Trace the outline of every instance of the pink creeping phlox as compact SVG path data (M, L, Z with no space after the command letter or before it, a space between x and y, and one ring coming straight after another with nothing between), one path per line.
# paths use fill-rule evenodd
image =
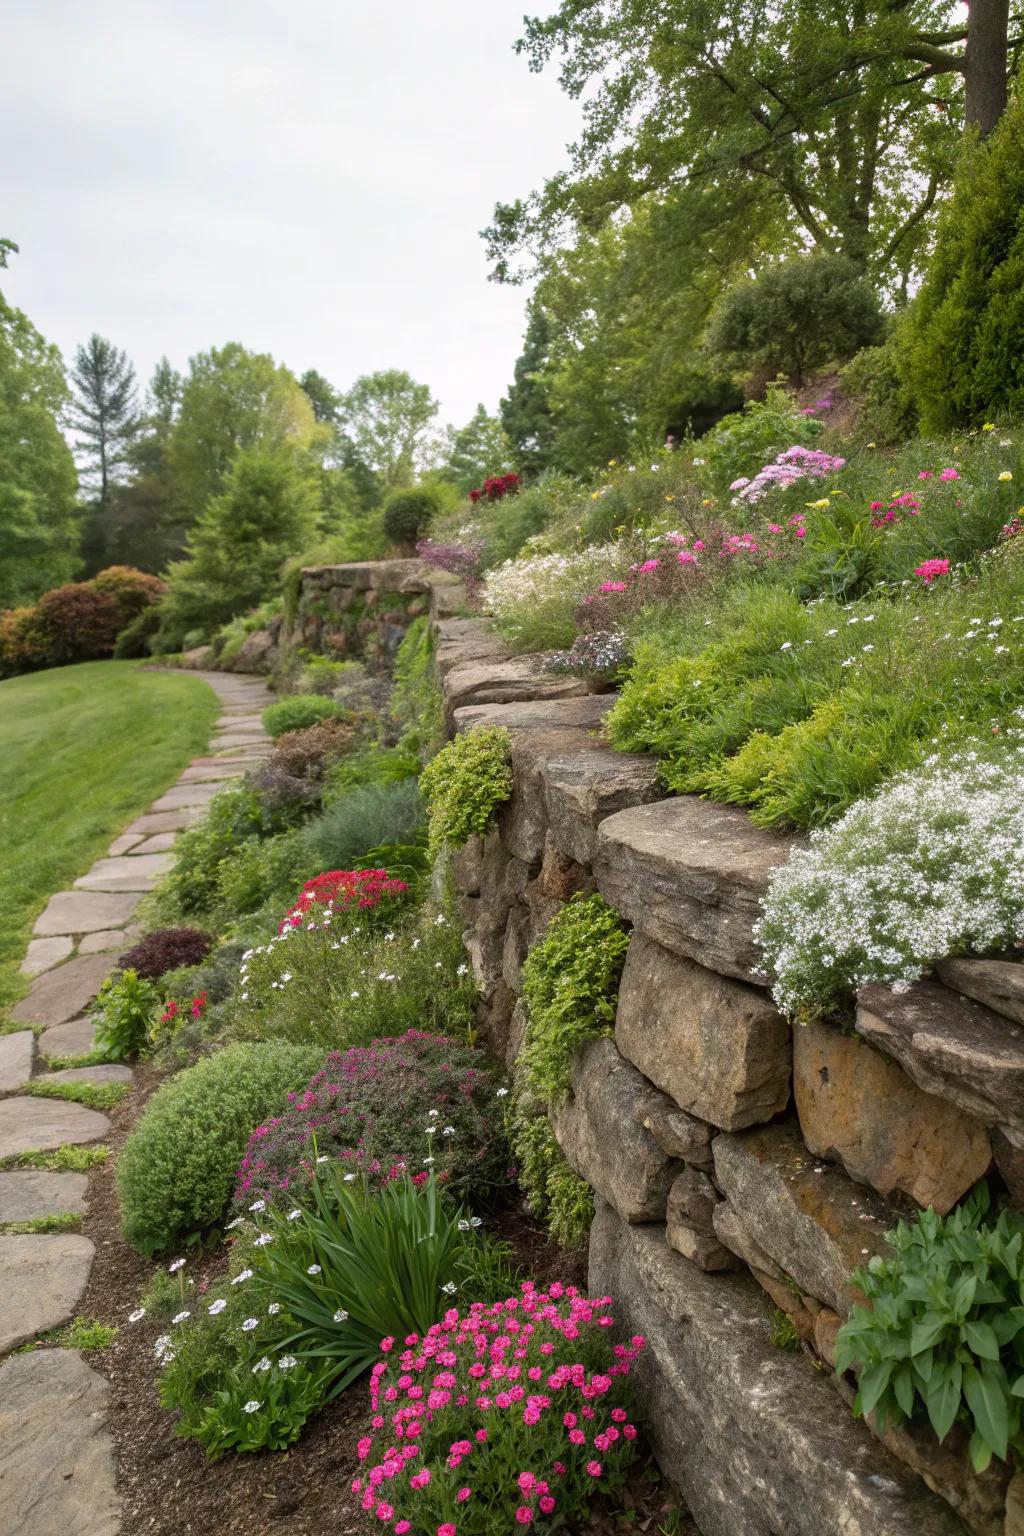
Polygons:
M632 1366L646 1344L639 1334L626 1343L612 1344L608 1331L614 1326L609 1297L590 1299L557 1282L543 1292L527 1281L520 1295L495 1304L475 1303L464 1314L453 1308L422 1337L410 1334L397 1354L394 1340L383 1340L390 1358L381 1360L371 1372L371 1432L358 1441L358 1456L363 1468L351 1484L366 1510L401 1536L483 1536L495 1530L578 1517L602 1480L619 1476L635 1452L637 1432L620 1397Z

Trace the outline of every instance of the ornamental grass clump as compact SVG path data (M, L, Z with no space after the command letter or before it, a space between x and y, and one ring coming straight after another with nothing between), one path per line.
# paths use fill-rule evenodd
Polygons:
M376 1185L399 1176L407 1168L423 1179L423 1140L429 1141L433 1169L439 1183L477 1207L486 1204L508 1180L508 1149L501 1115L496 1113L497 1074L480 1051L446 1038L411 1029L402 1037L377 1039L367 1046L332 1053L302 1093L291 1093L279 1112L252 1131L237 1177L234 1202L245 1209L256 1197L279 1201L300 1196L314 1178L319 1159L338 1159Z
M513 788L510 734L503 726L478 726L456 736L425 766L420 779L420 788L428 806L429 846L432 854L464 846L471 836L485 834L498 807L510 798Z
M1018 731L1008 740L929 759L919 770L906 773L878 794L853 806L834 827L813 834L809 848L794 850L788 863L774 872L755 933L775 978L773 992L781 1010L804 1019L840 1008L865 983L883 983L903 991L942 957L968 953L989 954L1018 949L1024 940L1024 814L1019 787L1024 769L1024 735Z
M371 1382L372 1431L358 1443L361 1470L352 1485L365 1511L398 1536L491 1536L535 1524L557 1527L584 1517L594 1494L619 1487L638 1446L626 1379L646 1342L641 1335L613 1346L611 1297L588 1299L557 1282L545 1292L527 1281L517 1296L463 1310L453 1307L423 1334L410 1332L399 1353L395 1337L380 1344L387 1358L374 1365Z

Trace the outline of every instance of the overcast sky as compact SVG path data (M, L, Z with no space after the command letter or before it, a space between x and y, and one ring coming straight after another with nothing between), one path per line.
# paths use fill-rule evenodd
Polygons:
M314 366L342 388L362 373L396 365L430 385L442 403L442 419L462 424L480 399L492 410L510 378L523 330L524 292L489 283L481 230L496 200L524 195L561 165L579 122L579 107L562 95L554 70L537 77L512 50L529 0L110 0L2 0L0 31L0 233L21 245L0 286L66 356L95 329L128 351L144 381L163 352L181 369L192 352L231 340L271 353L298 372Z

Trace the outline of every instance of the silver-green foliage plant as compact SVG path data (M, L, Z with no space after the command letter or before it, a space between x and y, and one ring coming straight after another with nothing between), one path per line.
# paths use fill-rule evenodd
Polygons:
M1019 786L1024 767L1024 740L1015 735L1000 746L963 750L945 759L933 757L919 770L906 773L881 792L854 805L833 827L813 833L809 848L794 851L788 863L775 871L755 934L776 977L773 992L779 1007L792 1016L809 1017L839 1006L861 985L880 982L904 990L938 959L955 954L992 952L1017 946L1024 937L1024 813Z
M428 806L430 848L433 853L464 846L472 835L485 835L498 807L510 798L513 787L509 732L502 726L479 726L455 736L425 767L420 779L420 787Z
M991 1219L987 1186L982 1185L956 1210L943 1218L930 1208L912 1224L901 1222L889 1238L891 1257L876 1256L852 1277L872 1307L855 1307L837 1339L836 1370L859 1369L855 1412L873 1415L879 1431L925 1414L937 1438L943 1441L955 1423L962 1423L970 1435L969 1452L975 1470L984 1471L994 1455L1003 1460L1024 1450L1020 1415L1024 1398L1024 1217L1007 1211Z

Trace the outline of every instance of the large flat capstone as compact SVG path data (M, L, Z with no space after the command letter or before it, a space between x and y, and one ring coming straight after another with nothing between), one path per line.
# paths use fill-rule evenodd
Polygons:
M111 1441L105 1420L110 1391L109 1383L76 1352L62 1349L38 1351L15 1356L0 1367L0 1528L9 1536L119 1536L120 1518Z
M26 1152L52 1150L64 1144L84 1144L101 1140L110 1131L110 1122L105 1115L72 1101L22 1096L0 1100L0 1160Z
M35 1037L31 1029L0 1036L0 1092L9 1092L22 1086L31 1077Z
M806 1151L796 1126L784 1123L717 1137L712 1145L715 1161L715 1181L738 1218L742 1231L806 1292L845 1317L855 1294L848 1281L852 1271L886 1249L883 1235L895 1225L895 1216L876 1195L854 1184L843 1173L818 1161Z
M1024 1131L1024 1026L944 986L924 981L899 994L880 986L863 987L858 994L857 1032L893 1057L922 1090L950 1101L968 1114L985 1121ZM1009 971L1024 971L1022 966L1008 966Z
M94 1250L91 1240L77 1234L59 1233L42 1235L0 1236L0 1353L7 1352L40 1333L60 1325L71 1318L87 1286Z
M604 819L598 830L593 871L601 894L645 936L713 971L747 981L764 981L759 953L753 941L753 929L772 870L787 861L795 841L791 836L756 826L744 811L686 795L625 810Z
M102 953L75 958L35 979L27 995L10 1011L14 1021L47 1026L62 1024L81 1012L95 996L111 968L110 955Z
M513 731L532 729L544 730L582 728L597 729L616 700L614 694L555 700L527 701L503 704L481 704L458 709L454 713L455 730L460 732L481 725L499 725Z
M630 942L620 986L615 1027L615 1041L622 1055L686 1111L727 1131L767 1121L784 1109L789 1099L791 1068L791 1030L764 991L714 973L636 932Z
M23 1222L60 1213L82 1214L86 1208L87 1175L80 1173L27 1169L0 1172L0 1223Z
M642 755L618 753L595 741L588 741L584 750L574 750L558 742L542 766L543 787L550 838L561 853L583 865L592 864L596 847L598 825L607 817L623 809L656 800L662 795L655 760Z
M793 1036L794 1095L804 1141L817 1156L838 1158L851 1176L888 1196L899 1190L924 1207L931 1205L946 1213L988 1169L992 1154L988 1129L952 1103L922 1090L901 1067L857 1036L817 1023L798 1027Z
M648 1433L663 1471L680 1490L703 1536L965 1536L964 1527L947 1505L877 1443L807 1358L771 1347L771 1304L749 1276L706 1274L670 1249L661 1226L630 1227L602 1202L591 1230L589 1289L615 1298L615 1315L627 1333L643 1334L648 1342L633 1375Z
M940 961L936 967L940 979L949 987L1018 1023L1024 1024L1024 965L1018 962L976 957L957 957Z
M602 1039L588 1043L577 1055L572 1070L572 1092L565 1103L549 1110L553 1129L568 1162L628 1223L664 1220L669 1188L682 1166L666 1155L644 1123L650 1102L663 1103L663 1096L620 1056L612 1040Z
M37 936L75 935L122 927L129 921L142 897L135 894L92 893L81 891L67 891L54 895L36 922L33 931Z
M585 679L569 676L558 676L542 672L535 658L521 656L507 659L466 661L449 669L443 681L442 687L446 719L452 721L456 710L471 706L577 698L590 694L592 690Z

